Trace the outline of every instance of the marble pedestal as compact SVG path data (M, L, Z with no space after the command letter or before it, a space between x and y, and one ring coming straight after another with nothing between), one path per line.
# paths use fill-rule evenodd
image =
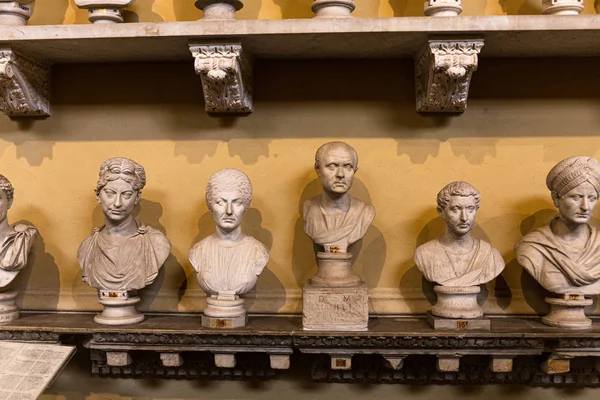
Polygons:
M368 291L366 283L361 283L353 287L332 287L316 286L309 283L303 288L303 329L308 330L339 331L366 331L368 328Z
M480 286L438 286L434 286L434 290L437 294L437 301L431 310L431 314L438 317L461 319L469 319L478 318L483 316L483 311L477 302L477 296L480 291Z
M19 310L16 304L15 300L18 294L17 290L8 290L6 291L0 291L0 324L7 323L15 320L19 318Z
M547 325L560 328L577 330L580 329L588 329L592 327L592 320L585 316L585 307L590 305L594 302L590 299L586 299L583 295L565 295L560 298L550 297L546 297L545 301L552 307L550 313L542 318L542 322Z
M210 328L235 328L244 327L247 323L247 313L244 307L244 299L240 298L233 293L228 295L220 293L218 296L211 296L206 298L207 306L204 311L202 318L202 326Z
M352 253L339 253L317 252L317 258L318 272L308 281L315 286L340 287L353 287L361 284L361 278L352 270Z
M94 322L105 325L125 325L138 323L144 320L144 315L137 311L135 305L140 302L140 298L137 296L137 292L99 290L99 302L103 307L103 311L94 317Z
M32 5L30 4L33 0L22 1L0 1L0 25L19 26L25 26L30 18Z
M136 0L75 0L76 5L80 8L87 9L88 11L88 17L89 21L96 24L111 23L123 23L122 9L131 6Z

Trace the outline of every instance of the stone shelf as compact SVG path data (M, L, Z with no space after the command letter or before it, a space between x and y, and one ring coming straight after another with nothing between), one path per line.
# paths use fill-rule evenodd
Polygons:
M463 379L465 383L479 382L485 374L485 382L527 383L539 385L576 385L592 386L600 384L600 324L595 322L592 329L583 331L567 331L545 326L536 318L493 318L491 331L434 331L422 317L374 318L369 322L369 332L336 332L302 331L300 317L266 316L252 316L247 328L220 330L201 327L200 316L180 315L149 315L141 324L126 326L104 326L93 323L93 314L23 314L21 319L0 327L0 340L17 340L80 343L90 351L92 373L110 376L154 376L190 378L201 376L225 378L237 375L268 377L276 370L289 369L292 361L300 357L313 357L312 378L316 380L349 381L360 380L365 361L371 370L374 362L378 366L371 378L376 381L414 382L415 370L430 365L430 381Z
M190 60L189 43L212 43L223 40L241 41L243 48L255 57L274 58L415 58L424 47L427 39L433 35L456 35L468 38L484 38L485 44L480 56L488 57L600 56L600 47L594 45L600 41L600 15L560 16L534 16L483 16L434 18L430 17L322 19L208 21L164 23L133 23L102 25L95 24L11 27L0 26L0 43L40 62L55 63L156 61Z

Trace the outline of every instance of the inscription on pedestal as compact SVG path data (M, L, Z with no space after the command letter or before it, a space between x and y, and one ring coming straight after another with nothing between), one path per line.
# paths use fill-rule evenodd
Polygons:
M368 293L365 283L355 287L343 288L315 287L309 284L303 289L303 328L311 330L366 330L368 323Z

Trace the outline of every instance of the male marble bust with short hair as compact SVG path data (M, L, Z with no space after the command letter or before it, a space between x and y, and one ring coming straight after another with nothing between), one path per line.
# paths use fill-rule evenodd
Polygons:
M437 211L446 224L446 229L443 235L418 247L415 253L414 261L427 280L443 286L474 286L489 282L497 276L504 268L505 264L499 252L487 242L473 237L470 234L479 205L480 193L470 183L458 181L447 185L437 195Z
M354 148L343 142L336 141L324 144L316 152L314 167L323 188L322 194L306 201L303 206L304 231L316 244L324 247L325 252L342 253L347 252L348 247L362 238L373 221L375 214L374 207L366 204L348 194L353 182L354 175L358 168L358 157Z

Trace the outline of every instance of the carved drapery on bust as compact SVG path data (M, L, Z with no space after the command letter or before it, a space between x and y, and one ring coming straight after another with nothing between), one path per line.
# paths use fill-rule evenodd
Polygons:
M480 194L473 186L466 182L459 181L448 184L437 195L437 211L446 224L446 229L443 235L418 247L415 252L414 261L427 280L443 286L476 286L489 282L501 273L505 266L504 260L498 251L485 241L471 236L470 232L475 222L476 213L479 207Z
M268 262L269 253L263 244L250 236L246 236L238 242L224 243L213 234L198 243L191 249L189 257L191 263L198 275L198 281L202 289L209 295L216 295L227 292L239 295L249 292L254 286L258 277Z
M133 218L133 211L141 196L141 192L146 182L145 171L141 165L130 159L117 157L106 160L100 168L98 183L95 190L97 199L102 208L105 224L95 229L93 234L84 240L78 251L78 260L81 267L83 281L97 289L116 291L134 291L145 287L153 282L171 250L171 244L163 233Z
M11 117L35 116L41 117L50 115L50 103L49 99L50 89L50 69L42 65L28 59L7 48L0 49L0 109L7 115Z
M316 244L324 247L325 252L347 252L347 248L362 238L371 224L375 216L375 208L351 196L348 192L352 186L355 173L358 169L358 156L354 148L343 142L327 142L316 151L314 168L317 173L323 190L322 194L306 201L303 205L303 217L304 231Z
M595 205L600 191L600 164L597 160L587 157L572 157L559 162L549 173L545 183L552 194L552 198L559 211L559 215L552 220L550 224L527 234L515 247L517 261L545 288L553 293L590 295L600 293L600 239L595 228L587 224Z
M375 214L374 207L366 204L359 200L350 196L350 205L347 212L327 212L323 207L321 203L321 195L306 201L303 206L304 226L304 231L316 244L329 247L333 246L337 246L345 251L347 247L353 244L362 238L373 221Z
M101 234L104 226L94 229L93 235L85 239L78 252L78 260L82 269L82 277L84 282L97 289L114 290L136 290L141 289L153 283L161 267L168 256L170 249L170 243L163 233L136 220L137 232L129 236L105 236Z

